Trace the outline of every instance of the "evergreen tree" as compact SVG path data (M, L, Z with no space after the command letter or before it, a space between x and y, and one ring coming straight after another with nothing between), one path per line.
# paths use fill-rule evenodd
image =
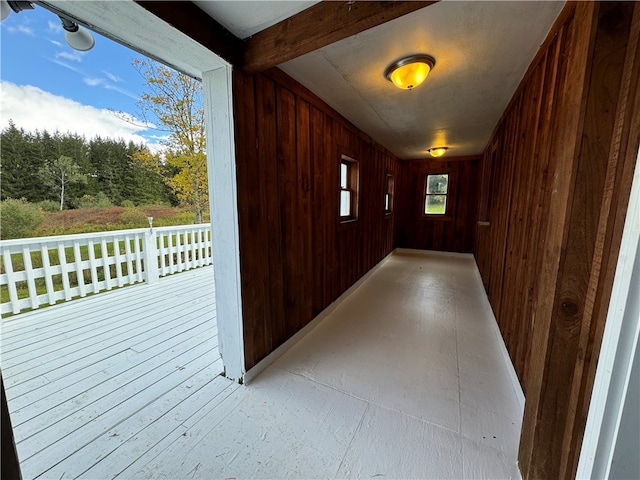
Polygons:
M1 169L0 192L0 200L5 200L9 198L17 199L22 198L25 188L29 181L29 170L28 165L25 159L28 148L26 136L24 130L16 128L15 124L10 119L9 124L0 134Z
M50 185L50 167L62 156L72 158L75 172L83 176L84 181L66 183L63 204L71 207L80 206L80 199L86 196L95 197L102 191L112 204L119 204L128 199L136 204L169 203L176 205L178 201L163 180L162 174L176 174L173 170L151 170L133 159L139 150L147 150L145 146L114 139L96 137L88 141L82 136L70 133L63 134L59 132L37 131L30 133L18 128L10 121L8 126L0 132L0 199L15 198L24 198L33 203L55 198L59 201L60 188L56 182L55 188Z

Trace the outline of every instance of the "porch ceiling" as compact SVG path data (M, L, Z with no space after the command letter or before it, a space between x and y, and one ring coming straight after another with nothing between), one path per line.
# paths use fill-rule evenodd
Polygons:
M283 63L279 67L325 101L358 127L401 158L423 158L431 146L448 145L448 156L460 156L480 153L534 56L564 4L560 1L480 1L442 1ZM197 0L196 5L240 38L246 38L317 3L306 1L277 2L259 1L224 2ZM383 77L384 68L393 60L412 53L427 53L436 57L436 65L426 83L412 91L399 90Z
M204 23L195 8L177 7L167 15L167 21L180 20L207 42L220 24L234 34L226 37L218 32L217 46L238 59L249 50L259 57L275 50L268 45L285 45L272 56L283 58L281 51L291 55L279 67L329 104L360 129L401 158L425 158L429 147L447 145L450 149L446 157L463 156L481 153L501 115L539 47L564 5L564 1L441 1L414 11L395 18L406 2L391 2L355 27L348 25L355 17L348 17L337 7L313 1L222 1L194 0L195 5L218 23ZM59 0L45 0L100 30L161 59L172 50L174 66L194 76L223 64L222 59L200 44L190 50L182 46L185 34L171 35L164 33L171 26L145 10L164 2L94 2ZM413 53L428 53L435 57L436 64L426 83L412 91L399 90L383 77L384 68L395 59ZM295 58L298 44L326 45ZM386 22L336 42L341 33L357 31L381 21ZM376 8L373 3L360 2L356 10L373 12ZM328 17L331 25L341 25L325 35ZM274 32L284 19L288 22L282 30ZM194 52L188 59L183 56L186 51ZM292 19L298 20L294 28L290 28ZM303 15L312 6L313 14ZM288 42L282 43L281 33Z

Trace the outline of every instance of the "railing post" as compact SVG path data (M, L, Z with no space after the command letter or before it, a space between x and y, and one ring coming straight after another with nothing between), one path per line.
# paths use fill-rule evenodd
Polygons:
M156 240L156 234L151 227L149 231L145 231L144 236L144 262L145 280L147 284L154 284L159 281L158 262L158 252Z

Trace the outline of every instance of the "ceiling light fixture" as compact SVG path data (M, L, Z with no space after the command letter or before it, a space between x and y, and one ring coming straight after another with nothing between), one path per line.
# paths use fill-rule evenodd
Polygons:
M385 69L384 76L399 88L404 89L412 89L424 82L428 75L435 65L435 60L432 56L424 54L408 56L397 60L393 62Z
M86 51L91 49L95 44L95 40L89 31L84 28L80 27L76 21L72 20L61 14L54 12L58 16L65 31L65 38L68 44L73 48L80 51ZM23 0L0 0L0 17L3 21L12 11L16 13L29 9L34 9L34 3L39 5L51 11L51 8L38 2L34 2Z
M441 147L433 147L427 150L431 155L433 157L440 157L444 155L448 149L448 147L443 146Z

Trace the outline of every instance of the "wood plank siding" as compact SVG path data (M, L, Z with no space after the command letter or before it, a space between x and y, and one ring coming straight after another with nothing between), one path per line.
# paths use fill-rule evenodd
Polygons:
M280 71L273 69L265 74L249 75L235 70L233 79L242 285L245 352L245 365L248 370L304 326L390 252L394 245L395 212L385 215L384 204L388 174L398 178L398 162L395 156L374 142L310 92ZM357 160L359 172L358 193L358 219L342 224L339 216L339 166L342 154Z
M482 278L510 355L526 394L526 401L519 461L524 478L571 478L575 476L621 236L639 140L638 117L640 113L638 92L640 8L636 3L609 2L597 3L568 3L547 38L502 117L484 153L481 198L475 252Z
M398 191L399 197L397 240L397 247L467 253L473 252L475 235L475 225L480 192L481 156L473 157L442 159L424 159L401 162L400 167L401 173ZM424 215L425 189L425 179L428 174L448 173L449 177L449 191L447 197L447 212L444 216Z

